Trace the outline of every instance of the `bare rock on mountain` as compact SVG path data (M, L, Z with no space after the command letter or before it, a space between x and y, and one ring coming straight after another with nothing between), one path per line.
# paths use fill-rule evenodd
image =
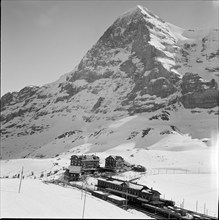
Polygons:
M181 101L183 104L185 108L212 108L218 106L219 102L219 95L218 86L217 82L213 79L212 80L208 82L204 82L198 74L186 73L183 77L181 86L182 88L182 94Z

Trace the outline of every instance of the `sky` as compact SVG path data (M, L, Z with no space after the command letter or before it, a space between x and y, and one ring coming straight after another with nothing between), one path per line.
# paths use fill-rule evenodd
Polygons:
M110 25L122 14L131 8L140 5L147 8L164 20L183 28L188 29L195 29L218 28L219 1L208 1L204 0L200 1L184 0L161 1L155 0L151 1L143 0L145 1L105 0L100 1L86 0L77 1L71 0L47 0L28 0L24 1L20 0L2 0L1 5L1 96L8 92L18 91L27 86L34 85L41 86L59 79L60 76L74 69L86 53L98 40Z

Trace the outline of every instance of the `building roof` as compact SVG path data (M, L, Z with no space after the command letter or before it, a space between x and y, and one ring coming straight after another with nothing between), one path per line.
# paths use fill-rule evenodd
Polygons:
M97 180L106 181L106 179L101 178L97 178Z
M146 187L141 185L128 182L127 183L129 188L135 189L137 190L141 190Z
M142 192L144 192L148 194L152 194L152 190L148 189L143 189Z
M99 157L95 155L73 155L72 154L71 159L75 157L77 157L77 158L82 160L83 161L99 161Z
M113 189L109 188L106 188L107 191L108 189L108 191L117 193L125 195L130 197L137 198L138 196L137 195L129 194L129 193L118 190Z
M112 184L120 185L124 183L122 181L114 180L108 180L100 178L97 179L103 181L110 183L114 183Z
M76 158L80 159L83 157L81 155L72 155L71 158L78 157Z
M107 158L111 157L115 160L121 159L124 160L121 156L111 155L110 155L105 159L109 159Z
M108 198L112 198L119 201L125 201L127 200L123 198L118 196L113 195L109 195Z
M159 191L155 190L152 189L153 193L156 193L161 195L161 193Z
M113 183L117 185L121 185L123 184L127 185L127 187L139 190L142 190L144 188L149 188L147 187L146 186L135 183L130 182L121 180L113 179L104 179L100 178L98 179L106 182Z
M104 192L97 190L92 192L103 195L108 195L109 193Z
M117 185L121 185L123 183L117 180L112 180L114 181L107 181Z
M127 187L132 189L139 190L140 190L140 191L144 189L148 189L148 187L144 185L139 184L131 182L126 181L122 183L128 186Z
M83 155L82 157L82 161L99 161L99 157L94 155Z
M144 185L139 184L126 181L121 180L111 179L105 180L107 179L98 178L98 180L101 180L106 182L115 184L116 185L126 185L127 187L128 188L129 188L141 191L148 194L155 194L153 193L162 194L156 190L151 189Z
M80 173L81 172L81 168L83 167L79 166L73 166L71 165L67 168L69 169L69 173Z
M162 204L164 204L164 202L158 201L151 201L151 204L157 205Z
M144 198L138 198L136 199L142 202L147 202L145 203L149 202L149 200Z

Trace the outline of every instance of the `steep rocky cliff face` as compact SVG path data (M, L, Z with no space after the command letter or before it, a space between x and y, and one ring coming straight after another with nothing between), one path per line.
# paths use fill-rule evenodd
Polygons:
M195 107L202 108L212 108L216 106L218 106L219 98L218 100L219 96L218 85L214 79L208 82L201 80L201 78L198 74L186 73L183 77L181 85L182 91L181 101L183 104L185 108L197 108Z
M203 31L185 30L168 23L141 6L137 6L121 16L111 25L97 42L86 54L78 65L70 72L62 76L55 82L39 87L26 87L19 92L7 93L1 99L1 118L2 158L31 156L33 152L37 150L65 132L79 130L86 134L74 133L75 137L66 148L86 141L86 135L91 135L93 131L105 123L118 119L125 116L144 112L150 114L163 109L173 109L180 106L187 109L198 108L208 109L218 107L218 62L219 58L218 47L218 30ZM215 118L218 112L212 109Z

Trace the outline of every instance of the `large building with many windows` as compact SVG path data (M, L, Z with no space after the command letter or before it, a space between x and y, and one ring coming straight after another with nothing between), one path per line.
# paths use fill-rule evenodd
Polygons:
M120 156L113 156L112 155L108 156L105 160L105 168L111 170L117 171L118 170L122 170L124 166L124 159Z
M81 171L83 172L92 171L90 172L97 170L97 169L99 166L99 162L100 160L98 156L94 155L72 155L70 161L70 165L73 166L79 166L81 167Z
M82 155L81 161L82 165L82 171L87 172L91 172L96 171L99 166L99 162L100 160L98 156L94 155Z
M97 185L97 189L106 192L114 194L121 197L126 198L129 202L138 203L149 203L154 205L161 206L163 205L163 203L160 199L160 192L157 191L144 185L139 184L135 183L112 178L106 179L99 178L98 181Z

